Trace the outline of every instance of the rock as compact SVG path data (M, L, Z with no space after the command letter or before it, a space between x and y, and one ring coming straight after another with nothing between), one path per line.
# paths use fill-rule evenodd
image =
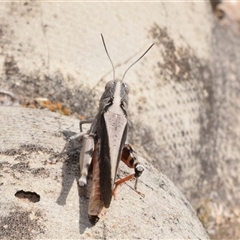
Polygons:
M232 2L227 1L223 1L217 5L215 11L215 13L221 25L225 28L232 31L232 33L236 34L237 36L240 32L240 3L236 1L230 1Z
M75 3L27 1L23 2L5 2L0 5L1 20L0 27L0 90L3 89L15 95L0 95L0 102L10 103L16 101L10 96L16 96L22 106L30 99L49 99L49 109L60 103L70 112L79 115L81 119L94 117L97 111L99 98L107 81L112 79L112 69L101 41L100 32L104 35L109 53L115 65L116 77L121 78L125 70L154 42L154 46L141 61L128 72L124 80L130 87L129 105L130 125L129 139L136 147L156 168L161 169L168 178L176 185L196 209L204 209L217 204L220 209L227 207L226 212L231 212L239 205L240 167L239 115L240 103L239 99L240 84L239 57L240 47L237 4L231 3L231 10L225 2L217 5L215 10L220 9L221 20L215 18L209 1L176 3L172 2L142 3ZM218 222L219 212L228 221L227 214L212 208L207 217L201 215L201 219L212 219L205 225L210 233L218 231L217 237L226 232ZM223 238L240 238L235 232L240 228L238 218L233 217L231 227L235 229L230 235L224 235ZM213 194L216 198L212 199Z
M140 158L146 169L140 179L138 187L145 197L138 194L133 190L133 182L129 182L119 187L118 191L117 200L113 200L104 217L94 226L89 223L87 212L89 189L81 190L78 185L79 171L78 157L81 143L77 148L68 150L68 157L62 157L55 161L57 155L62 149L65 143L63 132L70 134L78 131L78 120L47 111L14 107L0 107L1 116L0 121L0 169L1 173L0 182L0 239L77 239L102 238L127 239L142 238L149 239L153 238L170 239L209 239L194 210L176 186L163 174L144 158ZM132 171L121 164L119 174L123 176Z
M112 69L101 40L100 33L104 35L107 47L114 64L117 78L121 78L128 67L154 42L154 46L141 61L134 66L127 74L124 80L130 87L129 102L129 111L131 126L129 138L160 169L182 190L188 199L195 200L208 193L203 187L203 176L205 168L209 168L207 159L209 149L205 150L210 145L206 140L210 131L209 114L213 111L211 105L213 81L212 50L211 46L213 19L210 3L206 2L198 3L167 3L142 4L88 3L57 3L37 2L15 3L1 3L0 8L3 18L1 28L0 46L4 46L0 57L1 75L0 88L15 93L23 103L25 98L46 98L54 102L61 102L73 112L78 114L83 118L93 118L97 112L98 102L107 81L112 79Z

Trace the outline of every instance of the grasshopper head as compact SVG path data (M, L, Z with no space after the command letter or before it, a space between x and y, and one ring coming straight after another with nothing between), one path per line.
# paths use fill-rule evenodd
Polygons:
M124 112L127 111L128 105L128 98L129 88L127 83L125 83L118 79L114 80L112 80L108 82L105 86L105 90L100 100L99 109L101 111L107 111L109 107L113 105L122 109Z
M128 98L129 88L127 84L123 82L123 80L126 74L130 68L134 65L151 49L154 44L151 45L138 59L129 66L123 75L122 80L116 79L115 78L115 68L113 63L107 50L105 42L102 33L101 35L102 39L105 50L110 61L113 69L113 79L115 79L110 81L105 85L105 90L100 100L99 111L107 111L110 106L112 107L113 112L117 113L116 114L120 113L119 106L123 110L124 114L125 116L128 105Z

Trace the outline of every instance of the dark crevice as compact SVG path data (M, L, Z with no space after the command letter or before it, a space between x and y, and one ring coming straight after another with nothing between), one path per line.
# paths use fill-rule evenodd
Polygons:
M22 200L28 200L26 201L31 202L35 203L40 201L40 195L34 192L26 191L26 192L22 190L18 191L17 191L15 195L15 197L16 197Z

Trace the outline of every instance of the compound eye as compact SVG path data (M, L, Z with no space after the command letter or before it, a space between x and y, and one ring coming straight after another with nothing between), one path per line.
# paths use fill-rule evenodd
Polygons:
M126 83L122 83L125 90L127 94L129 93L130 89L129 90L129 85Z
M106 83L105 88L105 90L109 89L114 86L115 82L114 80L110 80L110 81Z

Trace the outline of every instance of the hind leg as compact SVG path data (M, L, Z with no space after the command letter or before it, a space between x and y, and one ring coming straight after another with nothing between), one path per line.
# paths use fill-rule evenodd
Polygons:
M92 161L92 157L94 148L94 140L92 136L88 134L87 134L83 136L83 147L82 147L79 159L80 167L80 174L79 185L82 186L86 185L87 183L88 170L90 165Z
M138 176L139 178L144 170L144 166L138 161L137 154L133 149L131 145L126 143L122 151L121 160L130 168L134 168L135 172L136 173L127 176L115 182L115 186L113 192L114 198L116 198L116 190L118 186L125 182L130 180L134 178L136 178L134 188L136 192L143 196L143 194L137 191L137 186Z

